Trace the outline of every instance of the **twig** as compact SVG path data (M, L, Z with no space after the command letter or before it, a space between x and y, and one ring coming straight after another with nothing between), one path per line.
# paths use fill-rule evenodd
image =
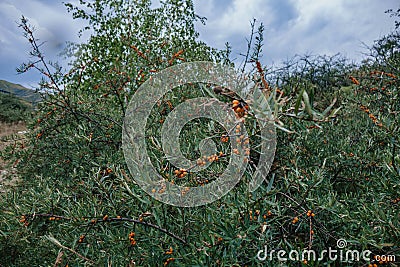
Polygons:
M244 73L246 65L247 64L250 52L253 40L254 32L254 28L256 20L254 18L253 21L249 24L251 24L251 33L250 38L251 39L247 40L248 45L247 49L243 66L242 71L242 73Z
M165 229L160 227L161 226L156 225L146 222L134 219L128 218L111 218L108 220L113 221L125 221L132 222L147 226L158 230L180 241L185 244L187 244L187 242L185 240L171 232Z
M65 246L61 244L58 240L51 236L45 236L45 238L49 240L51 242L63 249L67 250L72 253L76 255L80 258L86 261L91 263L92 265L95 262L85 257L79 253L70 248Z
M176 239L185 244L187 244L187 243L184 239L169 231L157 225L131 218L123 217L117 217L111 218L107 217L103 217L99 219L95 217L86 217L87 219L94 218L88 224L93 225L97 223L103 223L115 221L115 222L122 221L132 222L153 228L170 236ZM48 213L33 213L35 214L30 214L22 215L27 218L31 218L33 219L36 217L50 217L67 220L76 220L76 218L71 218L58 215L56 215Z

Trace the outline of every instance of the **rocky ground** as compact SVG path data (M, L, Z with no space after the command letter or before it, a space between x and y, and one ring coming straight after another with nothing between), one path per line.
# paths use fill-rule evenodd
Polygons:
M10 145L19 143L24 142L24 135L27 129L24 123L13 123L11 124L7 123L0 123L0 151L3 151L6 147ZM17 181L17 177L15 168L13 168L12 163L3 161L0 156L0 193L4 192L6 188L12 185L15 185Z

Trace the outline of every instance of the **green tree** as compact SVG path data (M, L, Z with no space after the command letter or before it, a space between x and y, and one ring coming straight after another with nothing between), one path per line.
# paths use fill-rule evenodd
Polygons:
M97 216L123 216L130 219L132 224L130 228L120 220L120 226L111 228L92 240L108 236L107 253L101 257L98 245L83 254L93 256L89 263L109 261L119 265L126 264L137 249L129 244L128 236L135 222L144 224L143 234L151 227L157 232L170 234L166 229L139 221L139 215L160 206L143 194L139 188L129 188L132 184L128 176L121 149L121 128L127 103L138 87L156 71L181 62L200 60L229 63L229 52L216 50L199 41L194 26L195 20L204 20L194 13L192 1L186 0L162 1L161 7L152 10L150 1L80 1L80 5L66 4L67 9L75 19L85 19L89 25L84 29L92 34L87 43L78 45L71 43L65 55L75 58L65 74L60 66L45 59L28 21L23 16L20 26L32 46L31 53L36 59L20 66L19 72L36 69L44 75L39 90L46 96L38 107L37 117L30 125L31 144L28 148L8 155L17 156L25 188L29 188L25 204L12 211L23 215L21 221L30 227L14 236L8 234L2 235L3 240L2 255L10 255L2 257L3 264L20 266L28 264L47 265L54 261L57 256L57 246L51 243L52 238L42 239L49 234L67 243L84 249L78 237L86 235L85 244L90 238L76 226L90 222L89 216L97 221ZM158 256L151 259L138 257L134 260L156 266L166 258L163 252L165 237L147 245L147 249L140 248L141 253L150 253L154 250L161 250ZM72 263L86 260L77 253L70 254L64 262ZM34 210L40 212L46 219L37 220L27 214ZM52 215L62 211L65 222L56 226L51 223L62 218ZM35 243L35 248L26 250L22 239ZM86 219L79 223L70 220L77 217ZM43 179L46 185L44 190L37 182ZM148 242L160 234L146 236ZM58 198L58 188L62 189L64 195Z
M158 9L150 9L150 1L101 1L89 2L81 1L83 6L77 7L70 4L66 5L75 19L87 19L89 26L84 29L93 33L89 41L81 45L71 45L67 54L76 58L71 64L71 69L64 75L56 64L53 74L50 70L52 68L45 63L41 68L31 62L20 67L21 72L36 66L47 78L41 83L41 89L51 93L41 106L35 134L40 140L34 142L44 147L33 152L36 159L43 158L42 165L30 164L34 169L28 171L40 174L47 171L58 176L68 175L74 168L91 167L91 161L105 166L115 161L116 157L120 157L121 127L126 106L130 97L142 83L158 70L180 62L199 60L219 61L224 60L223 53L209 47L198 40L194 27L194 22L198 18L194 13L191 1L167 1ZM22 26L33 44L33 54L41 58L41 54L27 22L23 20ZM54 167L66 161L70 162L69 166L63 164L62 168L57 167L57 172L53 173ZM78 157L72 159L73 154Z

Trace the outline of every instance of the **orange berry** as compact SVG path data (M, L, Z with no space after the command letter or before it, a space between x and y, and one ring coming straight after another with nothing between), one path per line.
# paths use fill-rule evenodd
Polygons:
M239 113L244 111L244 109L240 107L237 107L235 110L235 112Z
M166 251L165 254L169 255L173 253L173 250L171 246L169 249L169 250Z
M164 262L164 266L166 266L171 262L175 260L174 258L169 258Z
M225 143L229 141L229 137L225 135L224 134L221 138L221 141Z
M81 235L78 241L78 243L82 243L84 241L85 237L85 235Z

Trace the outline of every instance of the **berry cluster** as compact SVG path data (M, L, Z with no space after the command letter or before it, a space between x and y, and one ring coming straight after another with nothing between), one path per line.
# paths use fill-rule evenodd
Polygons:
M360 83L355 77L351 76L349 78L352 82L352 83L356 85L360 85Z
M311 211L313 210L308 210L306 215L309 217L313 217L316 215Z
M380 122L378 120L375 116L375 115L370 112L370 111L366 106L362 105L360 107L361 111L362 110L366 113L367 113L369 117L377 126L382 127L383 127L383 124Z
M82 243L84 241L85 237L85 235L81 235L79 238L78 243Z
M135 233L134 232L130 232L128 236L130 244L133 246L136 245L136 241L134 237L135 237Z
M180 168L182 169L176 170L175 169L174 173L177 178L181 178L185 177L188 173L189 172L185 169Z
M400 197L397 198L392 201L394 204L400 203Z
M240 101L235 99L235 100L232 101L232 108L235 112L237 116L237 117L241 118L248 114L247 113L249 108L249 106L245 103Z
M164 262L164 266L166 266L170 263L176 259L173 258L169 258Z
M24 215L22 215L20 220L19 221L25 225L23 226L28 226L29 224L29 222L26 216Z
M170 255L174 252L173 251L172 247L170 247L169 250L166 251L165 254Z

